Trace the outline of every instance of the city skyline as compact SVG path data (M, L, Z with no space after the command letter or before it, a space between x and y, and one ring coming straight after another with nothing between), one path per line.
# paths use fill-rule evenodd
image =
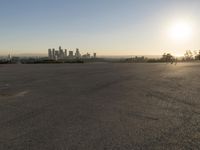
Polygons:
M57 50L54 48L51 49L50 47L48 50L48 58L52 60L56 60L71 59L81 59L81 58L85 59L96 58L97 56L98 55L94 52L92 56L91 54L87 52L86 54L81 54L81 53L77 47L74 54L74 51L72 50L62 49L62 48L60 45L58 50Z
M124 1L116 0L107 1L91 0L82 1L78 0L74 1L66 0L68 1L60 0L29 1L21 0L12 2L3 0L0 6L0 12L1 26L0 31L1 35L0 40L0 55L15 54L38 54L45 55L47 47L56 47L57 45L61 45L70 49L74 49L78 46L84 53L87 52L91 53L94 51L98 53L98 55L161 55L165 52L169 52L176 56L183 55L185 51L189 49L194 50L200 50L200 30L198 27L200 24L200 11L198 7L200 3L198 0L186 1L188 0L176 1L168 0L170 1L154 0L149 1L143 0L128 0Z

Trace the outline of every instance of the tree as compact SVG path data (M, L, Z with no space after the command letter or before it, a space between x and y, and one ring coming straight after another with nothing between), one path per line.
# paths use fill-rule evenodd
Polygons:
M184 57L186 61L190 61L193 60L193 54L191 50L187 50L184 55Z
M198 53L196 52L195 56L195 60L200 60L200 49Z
M173 62L174 58L170 53L164 53L162 56L161 60L164 62Z

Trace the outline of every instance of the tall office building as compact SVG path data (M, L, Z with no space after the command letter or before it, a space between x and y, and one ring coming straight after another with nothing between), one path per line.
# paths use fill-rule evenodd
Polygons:
M81 55L78 48L77 48L75 53L75 57L78 58L82 57L81 56Z
M73 51L69 51L69 53L68 57L73 58Z
M53 59L57 60L60 59L60 55L58 50L55 50L55 58Z
M49 59L52 59L52 50L50 49L48 49L48 55Z
M10 61L12 58L11 54L8 55L8 60Z
M62 49L60 45L59 48L60 51Z
M60 45L59 47L59 59L63 59L64 57L64 53L62 48L61 47Z
M67 57L67 49L65 49L65 57Z
M52 59L55 59L55 49L53 47L52 52Z

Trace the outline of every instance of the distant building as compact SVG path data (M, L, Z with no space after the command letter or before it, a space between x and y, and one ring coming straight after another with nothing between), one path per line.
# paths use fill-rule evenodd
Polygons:
M64 53L66 58L67 56L67 49L66 48Z
M55 49L53 47L52 52L52 59L55 59Z
M62 50L61 46L59 46L59 50Z
M9 61L12 60L12 57L10 53L8 56L8 59Z
M69 51L69 53L68 57L73 58L73 51Z
M75 54L76 59L77 58L81 58L81 55L78 48L77 47Z
M49 59L53 59L52 50L50 49L48 49L48 55Z
M55 54L54 59L57 60L59 59L59 51L57 50L55 50Z
M62 50L61 46L59 46L59 59L64 59L65 55L63 49Z
M82 58L87 59L91 58L90 57L90 54L88 52L86 55L85 53L82 57Z

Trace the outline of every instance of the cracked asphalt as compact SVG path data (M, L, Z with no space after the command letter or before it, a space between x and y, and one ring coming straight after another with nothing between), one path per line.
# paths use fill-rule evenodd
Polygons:
M96 63L92 64L49 64L27 65L0 65L0 150L190 150L200 150L200 63L180 63L176 65L166 64L131 64L109 63Z

